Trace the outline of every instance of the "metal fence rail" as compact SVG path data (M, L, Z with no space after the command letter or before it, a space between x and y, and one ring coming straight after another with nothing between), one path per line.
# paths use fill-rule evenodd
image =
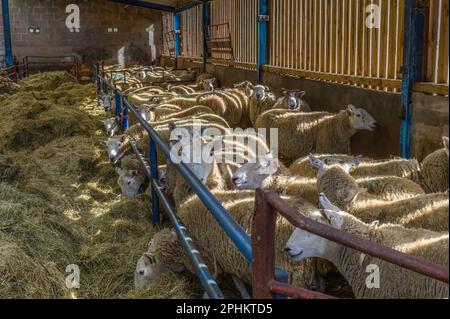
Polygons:
M182 245L194 266L201 283L210 297L219 299L224 298L216 283L212 278L200 256L200 254L195 248L191 238L187 234L187 230L178 219L172 206L167 198L158 185L157 147L163 152L166 157L170 159L171 153L169 148L155 130L140 115L136 107L128 101L127 97L124 95L99 74L98 67L94 65L93 70L94 79L97 85L99 95L104 93L108 94L113 89L116 95L116 112L121 113L122 122L128 121L128 115L130 111L137 121L149 135L149 151L150 155L149 164L147 164L143 157L133 145L134 152L139 153L138 157L146 169L147 174L151 178L152 192L152 219L154 224L158 223L160 218L159 203L161 202L166 211L179 238ZM227 234L237 248L250 264L253 260L251 248L251 240L244 230L229 214L217 199L211 193L196 177L186 165L182 163L173 165L190 186ZM277 270L279 280L283 281L285 274L282 270ZM128 124L125 127L122 123L122 128L126 130Z
M255 213L252 228L252 238L254 259L253 268L253 297L259 299L272 298L274 293L282 293L295 298L323 298L327 296L310 292L280 283L274 279L275 269L274 263L275 257L274 238L276 217L278 213L288 220L293 225L314 234L353 249L418 273L449 284L449 269L401 252L335 229L307 218L297 213L297 211L288 205L275 193L266 193L257 189L255 201Z

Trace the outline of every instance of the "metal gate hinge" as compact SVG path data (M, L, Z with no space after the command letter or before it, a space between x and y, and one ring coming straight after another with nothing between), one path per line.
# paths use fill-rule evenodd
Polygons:
M261 22L269 22L270 18L269 15L259 15L258 17L258 21Z

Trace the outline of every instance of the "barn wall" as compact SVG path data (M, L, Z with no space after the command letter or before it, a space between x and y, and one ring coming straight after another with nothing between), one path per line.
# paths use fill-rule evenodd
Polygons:
M277 90L284 88L301 88L307 92L306 99L315 110L337 112L349 104L364 108L375 117L380 124L379 129L375 132L359 132L352 138L352 153L365 155L380 159L400 155L401 95L397 93L388 93L380 91L369 90L347 85L331 84L319 81L289 77L265 72L263 79L264 83ZM448 98L418 93L413 96L413 128L412 151L414 156L420 159L437 149L442 148L441 136L448 135ZM223 66L208 65L208 72L214 74L220 80L222 87L231 86L235 83L246 80L256 82L256 72ZM184 61L180 63L180 67L199 67L201 64ZM169 59L162 59L163 63L170 65L174 63Z
M10 0L10 10L13 46L13 54L20 58L29 55L37 55L52 56L77 54L83 61L90 62L102 60L108 60L117 61L118 52L123 46L125 51L125 59L129 62L133 61L147 63L158 58L161 50L162 39L161 13L158 11L133 7L102 0ZM66 15L65 11L67 4L78 4L80 8L81 28L80 33L71 33L65 26ZM154 25L155 45L152 49L149 43L149 34L145 28ZM27 28L32 25L40 26L40 34L29 33ZM107 27L119 27L119 33L107 33ZM1 47L3 51L3 28L0 28Z

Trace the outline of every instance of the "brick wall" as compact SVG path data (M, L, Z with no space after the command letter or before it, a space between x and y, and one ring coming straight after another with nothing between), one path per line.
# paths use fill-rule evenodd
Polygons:
M92 62L102 60L117 62L118 51L123 47L126 62L134 62L149 63L158 59L161 50L162 36L161 13L158 11L134 7L103 0L10 0L10 13L13 50L13 54L20 58L29 55L59 56L76 54L86 62ZM65 11L67 4L79 4L80 10L81 29L79 33L72 33L65 26L66 15ZM150 46L149 34L145 29L154 26L154 46ZM32 25L40 27L40 34L28 33L28 27ZM1 45L0 54L3 54L3 28L1 24L0 31ZM107 33L108 27L115 27L119 28L119 33Z

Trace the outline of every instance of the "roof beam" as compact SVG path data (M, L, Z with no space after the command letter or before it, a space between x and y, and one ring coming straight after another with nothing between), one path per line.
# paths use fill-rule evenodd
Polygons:
M192 0L194 1L190 1L182 5L175 9L176 12L181 12L187 10L203 3L203 1L201 0Z
M162 11L169 12L173 12L177 9L176 8L171 6L163 5L156 3L148 2L137 0L108 0L113 2L125 4L133 6Z

